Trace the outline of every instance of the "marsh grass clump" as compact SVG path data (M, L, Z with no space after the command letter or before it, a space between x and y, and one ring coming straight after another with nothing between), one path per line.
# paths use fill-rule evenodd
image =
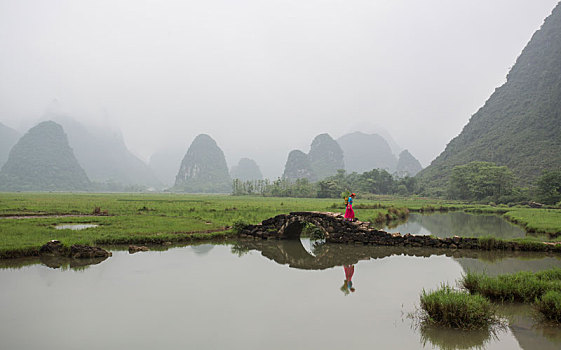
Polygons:
M480 249L485 250L510 250L515 249L525 251L546 251L548 247L547 245L540 241L533 239L526 238L522 239L505 240L489 236L478 238L478 242ZM561 248L553 245L550 249L554 251L561 250Z
M521 271L514 274L502 275L491 277L485 274L468 273L462 278L461 283L471 294L479 294L494 300L516 302L532 302L540 297L549 291L561 291L561 268L553 269L534 273L526 271Z
M233 223L232 228L234 232L238 233L238 234L243 232L243 231L248 225L249 224L242 220L238 220Z
M537 310L541 313L546 320L551 321L557 323L561 323L561 292L559 291L550 290L543 295L540 300L536 300L535 306Z
M436 211L435 207L431 205L424 205L418 210L422 213L431 213Z
M475 295L455 290L451 287L447 285L441 285L439 290L426 292L424 289L420 297L421 308L426 313L422 323L468 330L480 329L484 329L498 322L495 308L489 300L480 295Z
M398 223L402 222L408 218L410 212L408 208L404 207L389 207L386 211L377 209L379 210L373 213L374 215L367 219L378 227L382 227L384 225L389 225L394 223Z
M540 242L529 240L521 240L517 242L521 250L526 251L543 251L546 249L546 245L542 242Z
M486 250L492 250L498 248L499 242L496 238L492 237L483 237L479 238L479 245L481 249Z
M409 216L409 212L408 208L402 208L390 207L388 210L387 219L390 220L404 219L408 217Z

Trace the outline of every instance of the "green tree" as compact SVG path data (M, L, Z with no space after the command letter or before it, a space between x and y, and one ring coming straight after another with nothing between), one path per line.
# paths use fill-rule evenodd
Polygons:
M538 200L546 204L553 204L557 203L561 201L561 169L559 170L544 171L538 179L536 183L538 190Z
M392 175L385 170L379 169L374 169L360 175L359 190L375 194L387 194L394 193L396 187L395 185L395 181Z
M341 193L341 189L338 185L336 181L330 180L323 180L318 182L318 186L319 188L317 193L317 197L322 198L337 198L340 193Z
M489 199L497 202L501 197L513 194L514 174L505 166L499 166L490 162L479 162L475 161L461 166L457 166L453 168L449 184L448 192L448 196L453 199L474 200L478 200Z

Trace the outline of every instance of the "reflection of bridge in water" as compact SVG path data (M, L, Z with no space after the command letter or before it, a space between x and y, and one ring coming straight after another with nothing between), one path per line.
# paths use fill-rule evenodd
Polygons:
M263 256L280 264L289 266L293 268L309 270L321 270L344 265L351 265L363 260L380 259L398 255L417 257L429 257L435 255L442 255L450 257L460 264L465 271L486 271L492 274L499 273L508 273L523 270L539 270L561 266L561 260L558 255L551 255L541 252L501 251L459 250L442 249L415 247L355 245L325 243L317 245L313 250L314 255L310 254L304 247L301 240L267 240L241 239L234 245L233 250L239 252L255 250L260 252Z

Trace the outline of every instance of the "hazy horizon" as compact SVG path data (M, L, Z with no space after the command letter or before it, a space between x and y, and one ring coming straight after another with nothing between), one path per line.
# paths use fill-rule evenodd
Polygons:
M265 1L249 0L234 2L215 0L202 3L185 1L113 1L56 2L0 0L0 75L0 122L23 132L41 120L56 99L58 109L76 120L112 131L120 130L129 149L146 161L158 150L181 147L185 153L196 134L210 134L224 151L230 168L243 156L256 160L266 178L280 176L289 151L295 148L307 152L314 136L326 132L336 139L352 131L375 132L384 128L403 149L407 149L426 167L462 129L495 89L504 83L509 69L532 36L557 4L557 0L475 1L467 2L423 1Z

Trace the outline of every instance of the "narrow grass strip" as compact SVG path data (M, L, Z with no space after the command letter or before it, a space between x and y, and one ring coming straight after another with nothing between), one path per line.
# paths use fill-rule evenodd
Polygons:
M526 271L521 271L514 274L500 275L495 277L491 277L485 274L468 273L462 278L461 283L471 294L479 294L493 300L499 301L522 302L533 302L541 297L549 291L561 291L561 268L555 268L553 269L534 273Z

